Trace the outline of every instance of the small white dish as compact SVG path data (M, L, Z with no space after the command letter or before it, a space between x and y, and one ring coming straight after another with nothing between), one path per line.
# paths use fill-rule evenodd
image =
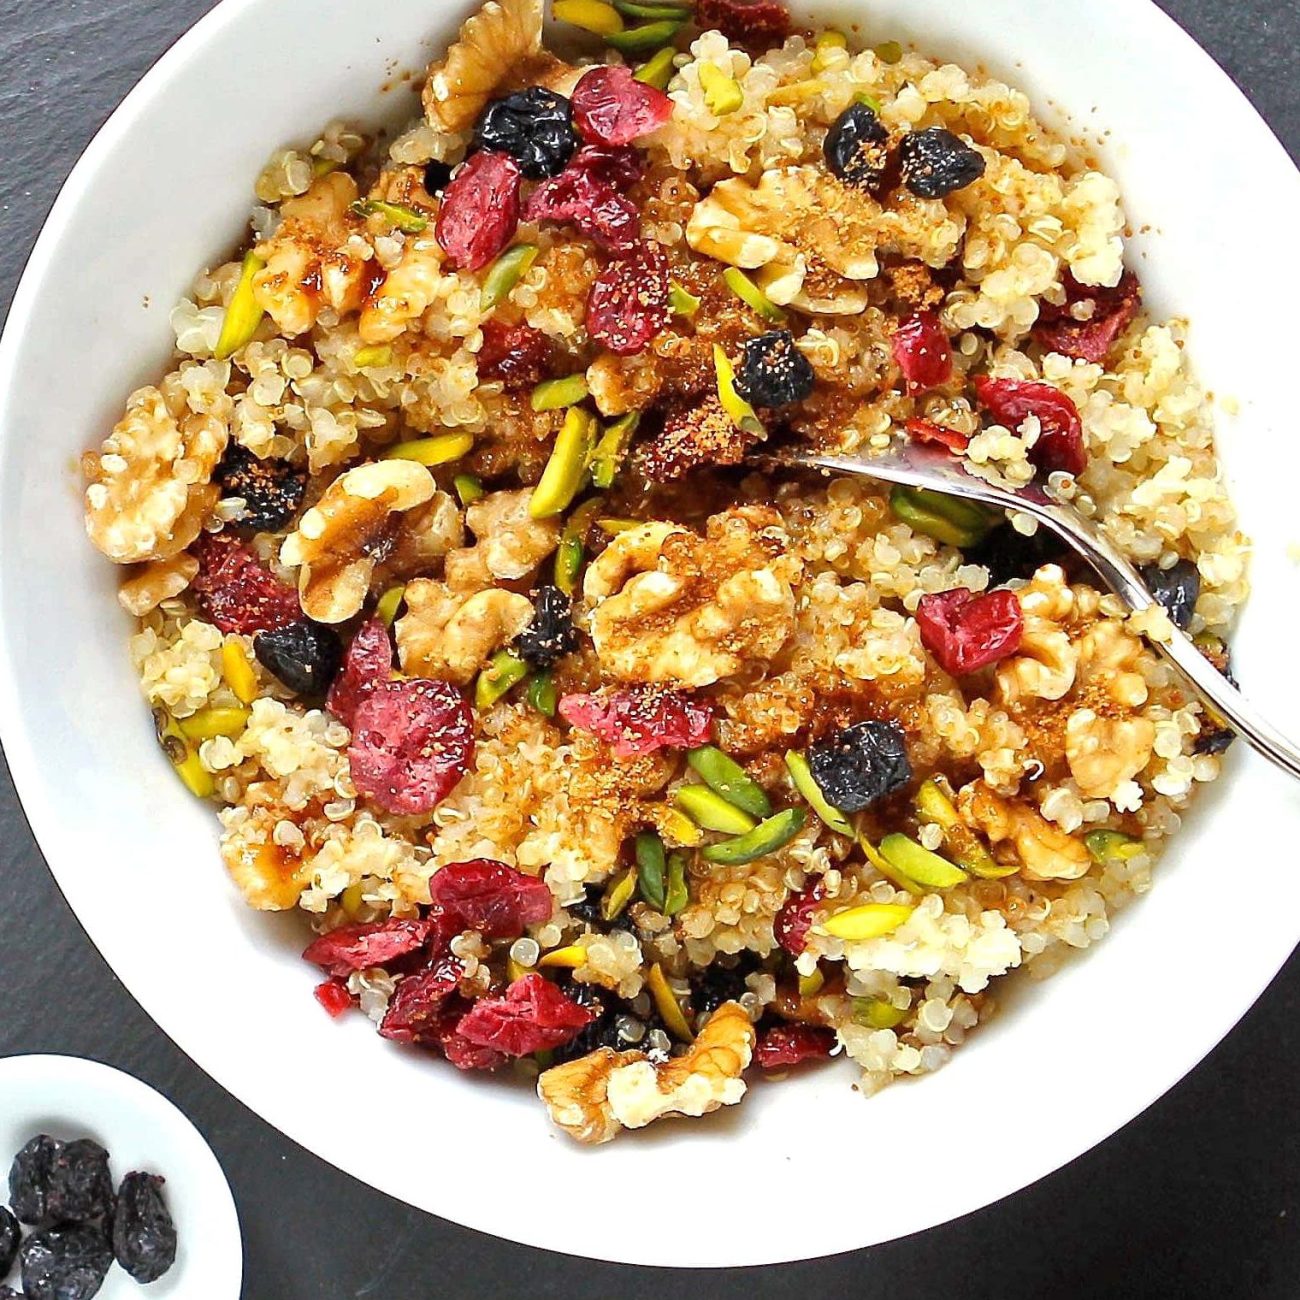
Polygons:
M193 1124L166 1098L139 1080L106 1065L85 1059L53 1055L30 1055L0 1059L0 1202L8 1198L7 1174L13 1155L35 1135L44 1133L63 1141L88 1137L108 1149L115 1183L135 1169L164 1176L164 1196L177 1228L178 1250L175 1264L166 1275L144 1288L114 1263L96 1300L238 1300L242 1276L242 1240L231 1190L216 1158ZM16 1272L9 1285L18 1287Z

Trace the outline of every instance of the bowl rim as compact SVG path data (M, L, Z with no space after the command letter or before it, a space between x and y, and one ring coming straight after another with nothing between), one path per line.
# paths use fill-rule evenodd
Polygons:
M20 339L37 306L40 286L60 239L100 162L131 130L158 90L181 74L191 56L226 27L237 23L270 0L221 0L185 31L140 78L87 144L60 189L23 268L0 339L0 441L9 425L9 403ZM1018 1176L994 1194L982 1192L928 1223L930 1227L1000 1201L1078 1158L1155 1103L1222 1040L1265 990L1285 960L1285 954L1258 980L1252 979L1250 995L1227 1016L1219 1018L1163 1072L1156 1090L1133 1090L1116 1110L1122 1117L1082 1126L1068 1156L1039 1156L1037 1172L1027 1179ZM1235 124L1255 133L1255 147L1272 152L1272 167L1300 183L1300 173L1272 128L1223 69L1155 0L1092 0L1098 9L1124 15L1133 42L1148 40L1177 52L1201 79L1214 83L1220 107L1232 106ZM79 924L98 951L99 947L69 899L60 869L45 847L58 839L53 830L60 813L42 770L40 739L27 728L20 702L20 688L8 644L0 637L0 733L23 814L44 861ZM180 1024L174 1030L155 1017L148 995L127 984L127 990L168 1037L237 1101L239 1096L209 1054L191 1053ZM449 1208L439 1213L484 1233L580 1257L590 1257L509 1228L498 1232L481 1213L476 1218ZM783 1246L742 1262L773 1262L843 1253L861 1246L817 1244L811 1251L797 1244ZM598 1257L660 1267L670 1265L606 1247ZM346 1172L351 1172L276 1120L271 1122L293 1141ZM707 1266L733 1266L737 1260L697 1261ZM1223 786L1240 779L1240 773L1225 772Z

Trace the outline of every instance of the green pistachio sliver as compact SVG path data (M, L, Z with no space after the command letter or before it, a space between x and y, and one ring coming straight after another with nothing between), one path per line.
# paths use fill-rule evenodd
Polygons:
M178 720L178 726L183 735L191 741L198 742L218 737L235 737L243 732L250 714L247 708L229 706L225 707L215 706L198 711L186 718Z
M641 19L668 20L678 22L688 21L690 15L690 5L669 3L647 4L640 3L635 0L612 0L615 10L625 17Z
M956 807L945 791L934 778L928 778L919 788L914 803L919 820L940 826L945 832L945 847L962 869L982 878L1000 878L1013 874L1018 868L999 865L973 831L962 820Z
M879 100L875 97L865 92L859 92L854 98L854 102L863 104L869 108L879 116L882 106Z
M673 41L685 23L683 19L652 22L618 32L609 33L605 36L606 42L613 48L624 54L643 54Z
M594 421L585 411L570 407L541 478L530 499L529 514L532 519L546 519L562 513L570 504L582 486L592 442L591 431Z
M772 816L772 807L766 791L745 772L744 768L715 746L705 745L690 750L687 755L688 764L706 785L730 803L756 818L762 819Z
M803 754L792 750L785 754L785 763L797 790L827 826L833 831L853 838L855 831L842 812L830 804L816 782L807 759Z
M993 521L987 512L968 503L930 490L897 485L891 490L890 503L893 513L916 531L958 548L968 548L977 544L988 533Z
M911 1010L897 1008L890 1002L882 998L859 997L851 999L851 1015L855 1023L873 1029L893 1029L904 1021Z
M533 264L539 253L538 246L530 244L517 244L508 249L495 259L485 275L480 297L480 309L485 312L495 307L505 300L512 289Z
M410 206L373 199L360 199L350 204L350 210L354 215L365 217L376 215L383 217L391 225L404 233L415 234L423 232L428 227L428 218Z
M469 434L442 434L420 439L399 442L387 448L382 454L382 459L398 459L411 460L427 466L433 466L451 463L461 459L473 448L474 438Z
M390 587L382 593L375 607L375 616L387 626L391 627L396 619L404 597L405 589L405 584L401 584Z
M558 692L551 673L548 670L534 674L529 680L527 691L527 698L530 706L545 717L552 718L556 715L558 700Z
M602 918L607 921L613 921L624 911L636 892L638 883L638 871L634 866L612 879L602 898L600 907Z
M201 763L197 748L184 734L175 719L163 710L157 710L154 714L155 727L160 746L185 786L198 798L209 798L215 791L215 782L212 775Z
M806 814L802 808L788 808L761 822L746 834L708 847L701 851L701 857L715 865L743 865L777 851L797 835L805 824Z
M591 469L593 485L600 490L606 490L612 486L621 468L632 439L640 422L640 412L630 412L611 423L597 441L591 457Z
M739 110L744 105L744 92L738 80L710 61L703 61L698 64L698 75L707 108L716 117L726 116Z
M681 284L674 280L670 282L669 297L669 309L674 314L689 319L695 315L701 303L701 299L687 291Z
M713 348L718 396L723 409L735 425L746 433L762 436L764 429L753 408L739 393L735 385L734 369L722 346L715 343Z
M918 815L925 820L935 823L945 830L951 829L958 824L960 820L956 807L934 779L930 778L924 781L917 791L915 804Z
M384 344L361 348L354 354L352 359L354 366L358 369L387 366L391 363L393 356L393 350L391 345Z
M787 317L742 270L730 266L723 273L723 279L729 288L757 314L764 319L777 324L785 323Z
M1105 829L1090 831L1084 837L1085 847L1098 865L1113 859L1125 860L1130 859L1143 851L1144 845L1141 840L1119 831Z
M543 381L533 389L530 400L532 410L536 412L561 409L573 406L585 399L589 394L585 372L579 372L564 377Z
M825 933L849 942L862 942L890 934L909 919L915 909L907 904L870 903L846 909L829 917L819 929Z
M674 853L668 858L668 880L663 911L666 916L673 917L685 907L690 898L686 878L686 860L684 854Z
M865 834L858 834L857 841L868 862L885 878L899 888L919 896L925 892L924 887L909 878L885 859Z
M677 53L676 48L670 45L660 50L635 70L634 79L644 84L650 85L661 90L666 90L675 71L674 60Z
M684 785L673 794L673 804L704 829L730 835L743 835L753 829L756 823L754 818L705 785Z
M596 526L608 536L615 536L642 526L643 521L629 518L609 517L604 517L596 519Z
M623 19L612 5L599 0L553 0L552 15L558 21L571 24L604 37L623 30L624 26Z
M554 563L554 583L564 594L572 596L576 590L585 555L587 537L604 502L602 497L593 497L578 507L566 521L557 550Z
M666 900L666 857L663 842L655 832L642 832L635 837L635 853L640 893L644 900L657 911L663 911Z
M879 853L890 865L918 884L928 889L948 889L970 878L964 870L901 833L892 833L881 839Z
M480 479L476 476L466 473L454 475L453 482L453 487L462 507L467 507L482 498L485 494L485 489Z
M902 60L904 51L902 46L897 40L880 43L874 48L874 52L881 61L888 65L895 65Z
M528 664L510 650L503 650L494 655L488 666L480 672L475 685L475 707L482 711L489 709L526 676L529 670Z
M255 300L253 289L254 277L266 267L266 262L250 250L243 258L240 277L225 313L214 355L217 360L225 360L252 339L265 314L262 307Z

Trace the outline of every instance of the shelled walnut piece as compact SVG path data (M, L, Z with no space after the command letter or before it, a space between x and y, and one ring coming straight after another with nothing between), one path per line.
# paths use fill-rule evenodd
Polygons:
M685 1054L654 1065L642 1051L616 1052L607 1047L546 1071L538 1079L538 1093L554 1123L576 1140L593 1145L610 1141L624 1128L641 1128L666 1115L699 1116L740 1101L747 1088L742 1076L752 1057L756 1037L753 1025L738 1002L726 1002L715 1011Z

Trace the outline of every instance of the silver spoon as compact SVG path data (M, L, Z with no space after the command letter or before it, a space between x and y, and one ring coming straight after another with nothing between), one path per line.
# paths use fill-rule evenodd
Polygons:
M1135 612L1158 604L1137 569L1099 529L1070 506L1053 499L1035 483L1015 490L997 486L968 472L961 461L942 448L910 443L877 454L842 456L787 450L753 457L760 464L777 468L801 468L869 478L935 491L996 508L1021 511L1050 528L1087 559L1111 590ZM1169 642L1151 642L1180 672L1203 703L1253 748L1291 775L1300 778L1300 750L1259 715L1240 692L1201 653L1185 634L1175 628Z

